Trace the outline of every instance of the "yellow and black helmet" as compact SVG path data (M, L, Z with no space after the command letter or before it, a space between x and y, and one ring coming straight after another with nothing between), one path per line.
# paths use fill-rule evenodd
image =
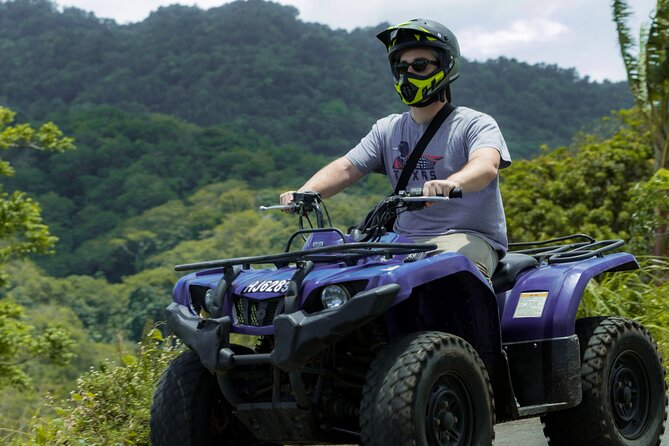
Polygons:
M396 89L403 102L408 105L419 107L427 105L439 99L443 101L446 94L450 102L450 91L449 84L459 77L460 55L459 45L455 36L448 28L435 21L420 19L414 19L388 28L376 36L386 47ZM398 63L403 50L416 47L430 49L437 59L438 67L435 71L427 75L410 73L405 70L398 70Z

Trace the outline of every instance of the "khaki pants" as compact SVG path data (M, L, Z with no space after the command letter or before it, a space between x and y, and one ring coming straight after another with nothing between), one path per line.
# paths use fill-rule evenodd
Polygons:
M433 243L437 245L437 249L429 252L429 256L445 252L456 252L464 255L472 261L476 265L490 283L490 278L496 267L499 260L497 252L482 238L472 234L466 233L456 233L432 237L411 237L414 242L419 243Z

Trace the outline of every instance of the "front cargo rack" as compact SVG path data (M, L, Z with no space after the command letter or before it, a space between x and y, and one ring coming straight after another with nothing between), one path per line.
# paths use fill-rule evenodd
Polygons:
M389 258L395 255L408 254L429 251L437 248L436 244L397 243L353 242L303 250L266 255L215 260L185 264L175 266L175 271L186 271L239 265L264 264L274 264L278 267L282 267L288 264L303 261L337 261L350 262L364 257L381 256Z
M510 252L524 254L532 256L540 262L545 262L551 264L565 263L584 260L595 257L602 257L604 253L614 250L623 245L625 241L618 239L604 240L598 241L586 234L574 234L542 241L508 243Z

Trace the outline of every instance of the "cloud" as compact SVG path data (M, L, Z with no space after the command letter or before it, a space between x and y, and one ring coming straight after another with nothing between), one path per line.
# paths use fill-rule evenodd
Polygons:
M559 22L544 18L514 20L508 28L490 31L480 26L465 28L458 31L458 37L463 55L469 58L486 58L514 51L521 47L525 47L545 42L552 42L570 31L569 27Z

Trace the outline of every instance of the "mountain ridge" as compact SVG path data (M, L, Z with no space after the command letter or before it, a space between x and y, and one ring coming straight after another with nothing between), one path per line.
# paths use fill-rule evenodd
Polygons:
M356 143L379 117L406 109L396 97L383 46L373 36L388 24L347 31L298 20L298 9L262 0L236 1L206 10L180 5L159 8L143 21L122 26L73 7L59 12L49 0L17 0L0 3L0 59L8 64L0 88L0 102L18 109L28 117L41 119L49 112L63 112L74 104L108 104L123 108L133 106L151 112L170 114L202 126L229 124L244 131L251 128L278 144L297 143L312 151L330 156L341 153ZM579 77L575 70L544 64L529 65L506 57L477 63L464 58L460 78L453 85L454 102L481 110L496 118L516 156L527 157L537 153L541 143L553 147L568 144L574 133L611 110L630 107L633 100L625 83L595 82Z

